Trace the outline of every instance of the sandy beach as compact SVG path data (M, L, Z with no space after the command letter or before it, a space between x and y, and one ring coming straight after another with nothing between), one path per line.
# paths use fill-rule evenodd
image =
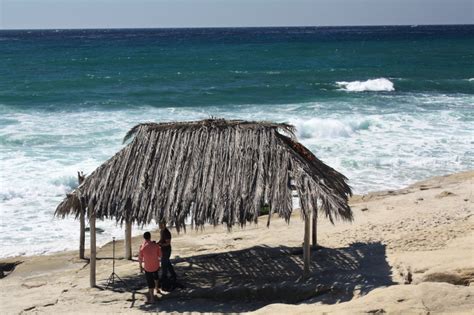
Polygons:
M116 273L128 284L130 292L117 292L124 287L117 283L117 291L103 290L112 269L112 247L110 243L100 248L98 254L97 277L99 288L89 289L89 275L88 260L79 260L77 251L63 252L45 256L17 257L0 260L4 276L0 281L0 314L46 313L124 313L163 312L245 312L260 314L354 314L358 313L433 314L470 314L474 308L474 243L473 190L474 170L450 175L431 178L399 190L375 192L352 198L350 203L354 213L354 223L336 222L335 226L321 217L318 223L318 247L312 250L311 278L302 280L302 247L304 224L298 212L294 213L289 224L279 218L272 218L270 228L266 226L267 218L261 217L258 225L249 225L243 228L236 227L231 231L219 226L178 234L173 230L173 260L180 282L186 287L160 296L156 305L145 305L146 280L139 272L136 256L142 239L138 236L133 239L134 261L123 260L123 241L117 241ZM151 237L157 239L160 235L155 231Z

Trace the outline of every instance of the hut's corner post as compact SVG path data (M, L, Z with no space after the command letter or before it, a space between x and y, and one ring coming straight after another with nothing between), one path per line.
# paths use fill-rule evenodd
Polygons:
M89 205L89 214L90 236L90 286L91 288L96 287L96 216L94 208L90 202Z
M82 203L82 198L79 194L80 213L80 217L79 215L80 221L80 232L79 253L79 258L84 260L85 256L85 215L84 206ZM79 186L82 184L85 178L82 172L78 172L78 180Z
M80 259L84 259L85 257L85 216L83 208L81 204L80 215L80 236L79 253L79 257Z
M309 277L309 273L310 257L311 253L310 249L310 245L311 219L311 214L310 212L306 214L305 219L304 239L303 250L304 269L304 273L303 275L305 279Z
M312 224L312 246L315 247L317 246L317 211L313 211Z
M132 224L131 222L127 220L125 224L125 259L130 260L132 260L132 249L131 240Z

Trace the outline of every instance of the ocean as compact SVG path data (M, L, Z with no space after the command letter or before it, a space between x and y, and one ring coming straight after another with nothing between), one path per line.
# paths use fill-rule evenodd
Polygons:
M343 27L100 30L0 31L0 257L49 253L78 247L79 223L72 218L62 220L53 217L54 210L65 194L77 186L76 171L89 173L123 147L122 140L126 132L137 123L150 121L157 122L221 117L232 119L267 120L295 124L300 141L322 160L347 176L356 193L387 189L395 189L425 178L473 168L474 118L474 25L464 26ZM97 236L100 244L110 241L112 236L123 237L122 229L113 222L99 221L97 225L105 231ZM134 228L134 234L140 233L141 229Z

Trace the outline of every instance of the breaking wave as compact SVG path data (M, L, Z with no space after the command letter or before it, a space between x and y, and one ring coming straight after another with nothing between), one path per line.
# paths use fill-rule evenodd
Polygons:
M352 92L375 91L393 91L395 90L393 82L385 78L379 78L375 79L370 79L366 81L353 81L349 82L345 81L339 81L335 83L343 90Z

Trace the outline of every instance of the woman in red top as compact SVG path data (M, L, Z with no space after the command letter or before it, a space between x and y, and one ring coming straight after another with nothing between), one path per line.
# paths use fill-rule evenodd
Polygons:
M148 285L149 291L149 296L147 296L147 303L155 303L154 292L155 287L159 294L159 277L158 272L160 267L161 249L159 245L155 242L151 240L151 235L149 232L145 232L143 236L145 240L143 244L141 245L139 253L139 261L140 271L142 274L145 270L145 277Z

